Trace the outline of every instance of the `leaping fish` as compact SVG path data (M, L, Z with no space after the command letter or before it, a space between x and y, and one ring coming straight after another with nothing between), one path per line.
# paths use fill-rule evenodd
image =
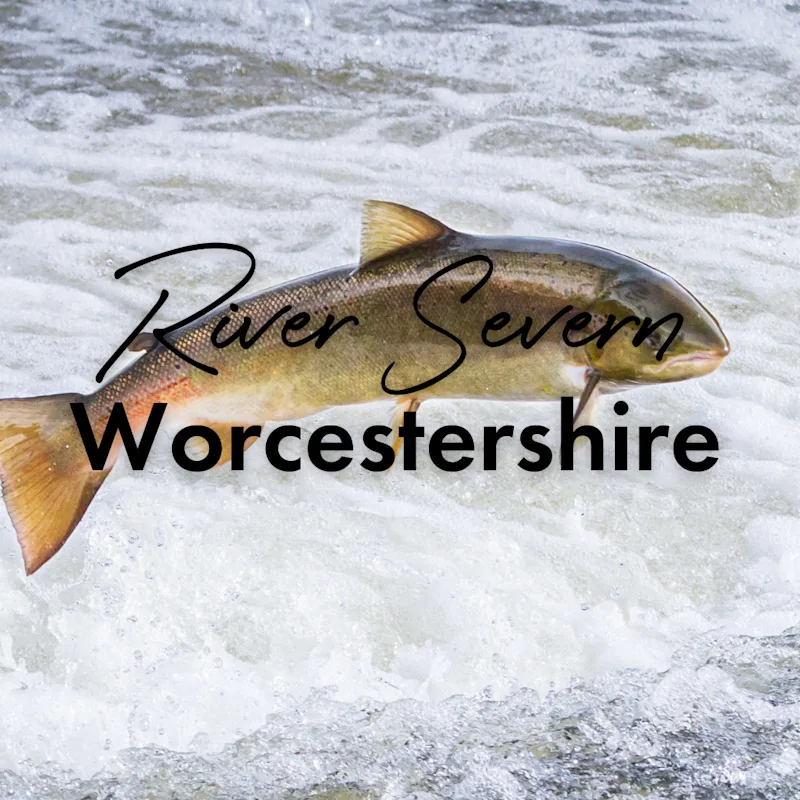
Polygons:
M715 318L688 290L664 273L623 254L577 242L539 238L479 236L456 231L424 213L394 203L369 201L363 211L360 264L331 269L276 286L212 312L166 337L170 348L151 335L140 336L130 347L143 353L91 395L69 394L0 400L0 476L3 496L20 545L27 574L35 572L62 547L113 467L120 449L119 436L102 470L92 470L69 403L83 403L96 440L100 439L115 403L122 403L134 434L139 436L156 401L167 403L166 416L213 428L225 444L233 427L297 418L331 407L393 398L400 413L432 398L475 398L530 401L580 396L576 423L590 422L598 396L639 385L676 381L711 373L729 353L728 342ZM636 326L622 326L601 347L599 337L580 347L568 346L558 325L540 326L567 306L591 316L584 333L630 317L655 320L679 313L684 322L663 353L667 330L656 328L635 346ZM318 328L330 315L356 317L359 324L342 325L335 333L335 342L325 347L287 347L277 326L267 324L289 306L308 313L310 329ZM221 327L234 334L249 319L252 332L264 326L264 333L249 347L215 347L211 333ZM214 376L176 356L175 349L219 372ZM439 381L425 384L451 367L464 347L463 362ZM487 335L493 343L508 339L502 346L486 346ZM231 458L228 444L219 463ZM419 388L396 396L397 390Z

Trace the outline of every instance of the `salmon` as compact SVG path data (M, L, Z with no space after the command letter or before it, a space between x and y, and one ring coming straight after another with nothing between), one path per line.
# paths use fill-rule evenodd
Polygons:
M211 427L225 443L220 463L230 459L230 428L303 417L330 407L392 399L399 411L414 410L431 397L533 401L579 396L577 422L591 421L597 396L642 385L676 381L708 374L728 355L729 344L714 316L686 289L666 274L627 256L587 244L555 239L477 236L456 231L426 214L391 202L368 201L363 212L360 264L331 269L285 283L219 308L160 339L146 332L130 345L142 354L93 393L0 400L0 475L3 497L21 548L27 575L35 572L63 546L117 460L121 444L117 440L101 470L91 468L70 404L82 403L96 440L100 440L115 404L122 404L134 434L142 432L155 403L167 403L166 416Z

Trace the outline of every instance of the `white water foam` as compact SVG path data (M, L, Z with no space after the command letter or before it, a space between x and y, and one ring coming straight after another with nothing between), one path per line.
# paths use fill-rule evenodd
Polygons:
M223 240L248 245L260 260L253 288L357 259L360 203L370 197L406 202L467 231L574 238L626 252L676 276L719 316L733 352L720 371L702 380L630 393L630 426L706 424L720 437L720 461L701 476L683 472L662 445L653 472L520 472L514 446L501 455L498 471L443 474L424 461L416 472L277 475L254 447L242 472L191 476L174 467L165 437L142 475L120 464L59 556L27 580L9 521L0 530L0 785L13 797L242 797L346 791L362 796L603 796L602 791L684 797L692 786L720 796L789 796L797 787L797 642L788 630L800 622L800 414L798 357L800 168L795 137L800 116L797 7L780 3L414 3L408 6L295 2L275 11L270 5L92 2L83 7L47 0L1 7L0 272L3 397L92 390L94 374L167 285L173 294L163 320L199 307L236 281L243 268L235 256L191 257L114 281L115 268L159 251L200 241ZM557 405L439 402L422 407L422 423L555 425ZM356 431L388 419L388 404L330 411L300 422L306 432L324 421ZM616 420L605 403L599 424L609 430Z

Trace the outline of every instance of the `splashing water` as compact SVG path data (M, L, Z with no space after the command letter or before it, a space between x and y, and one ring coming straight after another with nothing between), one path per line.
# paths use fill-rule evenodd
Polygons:
M120 465L57 560L27 580L8 518L0 530L0 795L22 798L479 797L789 797L799 793L800 584L799 213L800 6L783 3L556 2L236 3L41 2L0 4L0 151L2 396L92 390L95 373L167 285L172 294L161 321L172 321L217 297L243 273L235 256L196 256L113 280L114 269L150 254L197 241L226 240L252 248L260 262L253 288L356 260L360 203L369 197L407 203L465 231L574 238L625 252L672 274L715 312L732 344L732 356L708 379L630 393L629 425L709 425L721 440L720 462L706 474L691 475L657 450L653 472L520 472L512 445L493 472L441 473L423 460L418 471L278 474L251 451L244 472L191 475L176 469L161 438L143 474ZM555 405L431 401L420 411L423 425L553 424ZM327 412L300 422L305 431L329 421L356 432L389 419L387 403ZM605 404L598 424L608 431L616 422Z

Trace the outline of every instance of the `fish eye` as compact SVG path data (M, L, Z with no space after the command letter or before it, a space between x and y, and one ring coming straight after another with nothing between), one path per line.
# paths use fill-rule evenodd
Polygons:
M654 350L660 351L668 339L668 332L660 328L658 328L651 333L644 341Z

